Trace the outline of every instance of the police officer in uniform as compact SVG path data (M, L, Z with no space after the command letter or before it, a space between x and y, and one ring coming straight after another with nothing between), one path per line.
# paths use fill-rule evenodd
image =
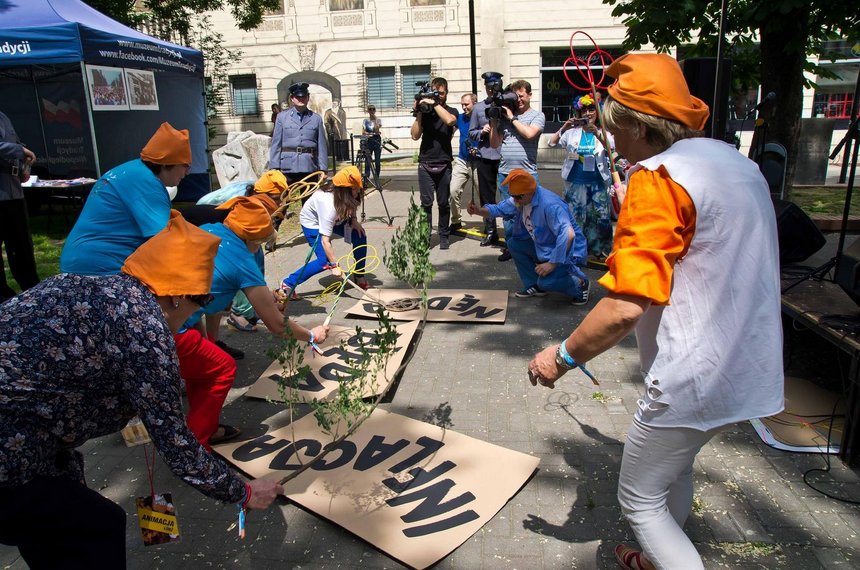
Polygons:
M272 136L270 151L269 168L282 171L290 184L299 180L316 171L327 171L328 163L328 151L322 117L308 108L309 92L307 83L295 83L289 87L291 107L278 114Z

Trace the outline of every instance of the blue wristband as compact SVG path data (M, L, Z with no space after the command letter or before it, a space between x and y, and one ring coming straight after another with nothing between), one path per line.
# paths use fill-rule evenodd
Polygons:
M560 355L568 366L572 368L580 366L575 360L568 352L566 348L566 340L561 342L558 350Z

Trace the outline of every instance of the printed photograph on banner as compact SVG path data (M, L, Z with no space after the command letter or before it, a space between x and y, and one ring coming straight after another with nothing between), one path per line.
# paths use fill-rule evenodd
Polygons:
M286 396L290 396L290 390L297 390L299 398L324 400L330 398L338 389L340 382L351 381L351 374L355 369L355 362L361 359L361 344L372 355L378 350L377 329L362 329L360 334L356 328L331 326L328 337L319 347L322 353L317 354L307 346L301 366L308 366L307 374L303 376L297 374L289 380ZM397 338L394 348L389 354L384 368L371 377L360 379L362 397L367 398L381 394L388 388L407 351L418 326L418 321L396 326ZM276 359L245 394L249 397L283 401L278 384L285 372L284 366Z
M508 300L508 290L459 290L429 289L427 322L460 322L501 324L505 323ZM384 307L389 320L404 321L420 320L422 312L417 294L411 289L370 289L364 297L347 310L347 316L354 317L376 318L377 306L381 303ZM377 299L376 304L369 299Z
M91 99L91 104L93 111L116 111L129 109L129 104L124 76L122 68L86 65L86 70Z
M449 430L400 415L377 409L349 438L334 445L325 456L283 486L288 498L355 534L394 558L413 568L425 569L448 555L489 522L526 483L539 465L538 458L492 444ZM311 413L291 424L251 440L215 446L215 451L242 471L255 478L283 479L317 457L331 440L321 430Z
M158 100L155 77L153 71L148 71L126 68L125 71L127 88L129 96L129 105L131 110L159 110Z
M152 495L150 496L137 498L136 502L138 521L141 531L144 545L148 546L176 542L180 540L175 507L170 493Z

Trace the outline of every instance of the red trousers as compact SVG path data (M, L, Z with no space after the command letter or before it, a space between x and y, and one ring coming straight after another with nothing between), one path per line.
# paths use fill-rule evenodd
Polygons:
M220 413L227 395L234 382L236 374L235 360L229 355L203 336L197 329L189 329L174 336L180 367L180 373L185 382L189 408L187 416L188 427L206 449L212 451L208 440L218 429Z

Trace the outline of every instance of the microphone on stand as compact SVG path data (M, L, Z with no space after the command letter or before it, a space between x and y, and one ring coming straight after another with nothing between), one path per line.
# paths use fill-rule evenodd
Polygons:
M767 104L776 99L776 93L772 91L764 96L759 103L749 110L744 118L744 121L751 117L752 115L756 113Z

